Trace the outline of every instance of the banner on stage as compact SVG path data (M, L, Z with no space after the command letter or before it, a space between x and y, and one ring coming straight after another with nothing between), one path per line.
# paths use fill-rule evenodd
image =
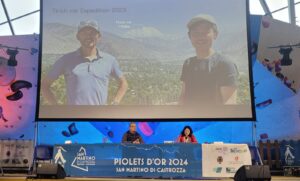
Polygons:
M20 168L29 167L32 165L33 155L33 148L34 148L32 140L0 140L0 149L1 167L5 167Z
M251 165L251 155L247 144L203 144L202 147L202 157L204 158L202 164L203 162L202 168L203 176L206 177L234 177L235 174L238 169L243 165Z
M133 176L150 178L161 177L165 178L174 177L185 177L200 178L202 174L201 171L202 160L201 155L201 145L195 144L186 145L180 144L174 144L170 145L166 144L148 145L118 144L88 144L86 145L56 145L54 151L54 157L53 155L54 163L62 164L68 176L93 176L116 177L120 177Z

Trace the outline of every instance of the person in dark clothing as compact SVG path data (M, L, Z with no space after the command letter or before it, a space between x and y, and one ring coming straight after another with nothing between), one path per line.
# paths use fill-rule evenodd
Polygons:
M144 142L141 136L137 131L136 133L136 123L132 122L131 122L129 126L129 130L125 133L124 134L122 138L122 143L128 143L139 144L143 144Z
M218 31L214 18L209 15L198 15L190 20L187 26L188 28L188 36L196 52L196 56L188 58L184 63L181 76L182 85L182 89L179 101L179 105L195 105L210 106L230 104L236 104L238 72L236 65L230 61L223 55L217 52L213 48L213 44L217 37Z

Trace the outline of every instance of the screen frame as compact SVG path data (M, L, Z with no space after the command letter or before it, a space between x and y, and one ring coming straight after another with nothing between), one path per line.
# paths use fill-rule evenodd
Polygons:
M43 1L45 0L40 0L40 25L39 44L38 67L37 91L36 102L36 108L35 121L39 122L46 121L44 122L51 121L55 121L59 122L68 121L72 121L81 122L79 121L105 122L109 121L110 122L125 122L129 121L146 122L150 121L153 122L174 122L193 121L197 122L210 121L224 121L228 122L233 121L257 121L254 97L254 93L253 70L253 64L251 50L252 45L251 41L250 14L249 4L249 0L245 0L246 6L246 22L247 38L248 60L249 83L250 95L251 108L252 116L251 118L240 117L228 118L117 118L119 119L113 118L39 118L40 110L40 102L41 86L42 64L42 59L43 25Z

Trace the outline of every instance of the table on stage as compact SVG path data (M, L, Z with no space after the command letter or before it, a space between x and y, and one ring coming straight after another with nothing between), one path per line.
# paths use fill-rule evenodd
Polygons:
M55 145L53 157L54 163L58 163L63 166L68 176L81 177L132 177L155 178L191 178L214 177L233 177L238 168L243 165L251 165L251 157L248 146L244 144L179 144L142 144L138 145L134 144L73 144Z

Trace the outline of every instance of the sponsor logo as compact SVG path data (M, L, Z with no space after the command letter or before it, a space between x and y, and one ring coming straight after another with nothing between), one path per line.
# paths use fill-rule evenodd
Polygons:
M235 156L233 159L233 161L231 161L227 164L234 165L243 165L244 163L244 161L239 159L241 158L239 156Z
M57 152L54 158L54 162L57 164L59 164L63 167L65 166L66 162L66 161L63 155L63 152L67 152L63 147L59 146L57 148Z
M217 157L217 161L220 165L223 161L223 157L222 156L219 156Z
M226 167L226 173L236 173L236 169L233 167Z
M216 173L221 173L222 171L222 167L216 167L212 169L214 170L213 171Z
M236 158L235 156L234 161L231 161L227 163L230 165L243 165L244 163L242 160L241 162L237 156Z
M285 156L285 161L286 165L290 166L294 164L295 157L292 152L293 151L290 151L295 149L289 145L286 145Z
M87 155L86 149L84 147L80 147L79 151L78 151L76 156L73 161L71 165L73 167L81 170L84 171L88 172L88 171L89 166L94 166L96 163L96 157L93 155Z
M249 150L245 149L233 148L232 148L230 150L231 153L245 153Z
M228 147L217 147L215 150L220 154L226 154L228 151Z

